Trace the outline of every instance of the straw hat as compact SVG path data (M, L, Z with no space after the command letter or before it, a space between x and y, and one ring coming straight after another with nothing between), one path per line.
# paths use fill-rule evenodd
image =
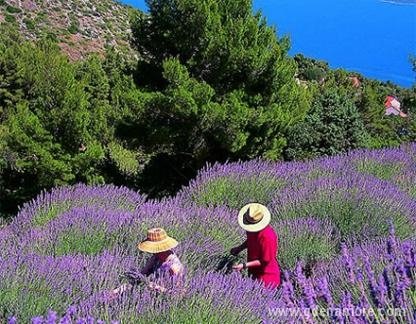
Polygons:
M147 235L147 240L143 241L138 244L138 249L145 252L152 253L158 253L170 250L178 245L178 242L174 239L168 236L165 230L161 228L153 228L148 230Z
M271 215L267 207L261 204L257 203L250 203L243 207L240 211L238 217L238 222L241 227L245 230L249 232L257 232L263 229L269 224L271 219Z

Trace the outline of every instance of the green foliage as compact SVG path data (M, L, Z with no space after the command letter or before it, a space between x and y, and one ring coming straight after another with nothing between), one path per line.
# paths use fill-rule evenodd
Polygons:
M21 9L16 7L10 6L12 5L7 5L6 8L6 12L11 13L9 14L21 13Z
M171 181L184 183L183 179L191 176L208 161L222 161L226 159L245 159L260 157L275 160L280 158L287 141L286 135L289 128L304 118L308 106L309 98L306 90L295 83L296 63L287 55L288 39L277 39L274 28L268 27L260 13L253 14L252 1L184 0L149 1L149 15L136 15L133 19L134 42L140 55L136 79L139 85L149 90L143 114L133 121L134 127L143 130L133 138L145 146L157 147L160 151L150 163L156 169L164 169L166 163L173 174L163 174L163 178L174 177ZM153 183L157 183L157 177L152 176Z
M33 20L26 18L25 19L24 17L23 22L28 30L34 30L36 26L36 25Z
M7 14L5 16L5 21L9 23L16 23L16 19L13 15Z
M337 254L339 242L331 239L329 236L305 232L295 235L292 231L288 231L286 227L282 226L279 226L279 243L278 260L282 267L286 269L292 269L296 266L297 262L302 261L308 263L313 263L319 261L328 261Z
M339 230L342 238L346 240L362 239L367 236L382 237L388 235L388 223L391 218L395 228L396 233L399 237L406 238L410 237L415 230L414 226L409 219L402 215L400 211L391 209L388 205L382 205L364 199L358 202L348 199L348 196L340 192L336 193L329 193L322 191L317 191L314 196L305 201L300 202L295 206L282 206L278 213L281 219L292 219L301 216L305 217L312 215L325 220L330 220ZM347 194L353 198L357 193L351 192Z
M46 187L65 183L74 179L70 167L66 162L68 157L64 155L59 144L55 143L52 134L44 128L38 116L31 112L27 104L19 104L13 111L11 108L11 114L7 121L9 133L6 139L8 147L13 149L14 155L13 160L7 161L9 168L15 170L23 175L24 173L33 168L37 170L37 179L39 187Z
M261 176L249 177L241 179L235 179L228 177L217 178L207 182L195 195L193 199L197 204L205 206L221 206L225 205L234 208L240 208L244 205L251 202L258 202L267 205L274 196L273 194L283 187L284 183L280 180L269 175L259 175Z
M124 148L124 147L117 143L109 143L108 147L110 159L114 162L116 166L119 171L127 176L137 175L140 170L140 163L138 159L137 154Z
M357 162L357 171L365 173L370 174L380 179L385 180L390 180L401 171L402 165L395 163L383 163L376 161L366 160L368 161L361 161Z
M53 309L64 312L63 305L65 305L64 296L60 299L56 298L57 294L52 292L52 289L45 280L32 280L29 285L24 285L20 282L4 282L0 283L0 315L15 314L19 314L19 321L29 323L34 314L45 314L48 310ZM4 318L8 318L5 315Z
M85 233L69 230L63 233L61 233L54 248L54 253L52 254L59 256L64 255L75 254L92 255L96 255L100 253L105 249L109 249L111 246L111 238L105 229L94 229L93 231L89 231Z
M314 157L322 155L333 155L338 153L342 153L361 146L366 135L364 125L356 106L349 96L341 89L329 87L324 89L315 99L312 105L311 110L304 122L300 123L293 127L289 135L288 147L286 152L289 159L302 159Z
M70 24L68 28L68 32L72 34L74 34L78 33L79 29L79 21L77 17L76 16L72 16L70 20Z
M47 39L35 44L22 41L13 30L3 28L3 32L0 37L0 165L0 190L2 212L12 212L17 204L34 196L41 190L50 188L57 185L72 184L79 181L96 184L111 180L114 173L108 166L113 165L113 161L107 156L107 144L116 142L115 128L127 111L132 112L132 103L136 104L138 95L134 90L132 79L127 76L121 76L121 61L114 65L112 73L108 75L103 67L111 62L104 62L97 57L91 57L80 63L70 63L59 51L57 45ZM133 158L139 153L138 148L132 153L127 148L120 154L125 154L130 166L134 164Z
M292 76L277 70L293 70L294 66L285 55L288 47L287 40L278 41L275 35L275 30L267 26L263 17L259 14L252 15L252 1L246 0L227 2L215 0L194 1L182 0L160 0L148 2L150 17L140 15L133 25L136 46L146 61L151 60L154 65L160 66L165 59L171 57L178 57L181 63L186 65L192 75L207 81L210 85L214 85L217 91L224 93L240 88L244 88L253 94L258 94L268 101L274 95L273 90L279 89L285 80L293 84ZM285 78L278 81L278 76Z
M311 81L315 81L320 82L329 74L330 70L328 64L325 62L312 59L306 57L301 54L297 54L294 58L298 66L298 77L302 80Z

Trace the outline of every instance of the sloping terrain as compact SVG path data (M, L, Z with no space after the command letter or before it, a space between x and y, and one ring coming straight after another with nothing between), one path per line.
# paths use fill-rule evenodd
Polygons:
M22 208L12 223L0 231L0 322L21 323L57 323L91 323L95 317L108 323L114 320L124 323L324 323L332 322L353 323L411 323L416 310L415 289L416 243L415 239L416 219L415 179L416 145L410 144L398 149L372 151L360 150L341 156L319 159L303 163L273 163L258 161L213 166L203 170L193 182L175 197L161 201L147 201L145 196L127 189L107 185L95 187L82 185L58 188L49 193L43 193ZM267 204L272 214L272 224L279 236L279 251L277 256L284 272L282 288L278 294L237 273L230 273L230 265L244 260L244 254L236 258L228 255L230 248L243 241L246 234L238 227L236 217L240 207L251 200ZM161 226L180 242L176 250L187 269L186 281L180 294L155 294L143 284L116 299L108 299L108 292L123 282L123 273L143 265L147 257L137 251L136 245L149 227ZM386 312L395 309L400 313Z
M112 46L123 52L130 53L131 49L129 43L130 32L129 13L133 9L111 0L0 0L0 22L10 25L15 25L27 39L37 39L41 37L49 37L55 39L64 52L74 61L84 57L87 53L94 52L102 53L107 45Z

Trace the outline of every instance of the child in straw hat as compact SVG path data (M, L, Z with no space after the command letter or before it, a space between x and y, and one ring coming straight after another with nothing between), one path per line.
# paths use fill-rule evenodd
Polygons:
M231 249L231 255L237 255L246 248L247 250L247 263L235 265L233 269L237 271L248 269L249 274L256 280L263 282L267 286L271 288L276 288L280 286L280 268L277 260L278 238L273 228L269 225L271 217L269 210L263 205L256 203L252 203L243 207L240 211L238 217L239 225L246 231L247 239L241 245Z
M144 267L138 273L130 272L127 275L130 283L122 285L118 288L113 290L110 297L115 297L119 294L131 289L137 282L146 281L144 278L149 275L153 274L156 278L160 278L162 276L166 277L166 276L176 280L176 282L184 276L184 267L176 254L171 250L179 244L176 240L168 236L165 230L161 228L153 228L148 230L147 235L147 239L138 244L138 249L144 252L153 254ZM148 282L149 289L150 288L160 292L166 292L167 288L160 285L152 281Z

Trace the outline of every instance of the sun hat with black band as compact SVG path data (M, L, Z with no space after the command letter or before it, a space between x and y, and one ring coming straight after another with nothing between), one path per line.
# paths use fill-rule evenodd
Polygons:
M244 206L240 211L238 215L238 223L245 231L250 232L257 232L263 229L269 224L271 219L271 215L267 207L261 204L257 203L251 203Z
M161 228L153 228L148 230L147 235L147 239L143 241L138 244L138 249L144 252L153 253L158 253L167 251L172 249L178 245L178 242L174 239L168 236L165 230Z

